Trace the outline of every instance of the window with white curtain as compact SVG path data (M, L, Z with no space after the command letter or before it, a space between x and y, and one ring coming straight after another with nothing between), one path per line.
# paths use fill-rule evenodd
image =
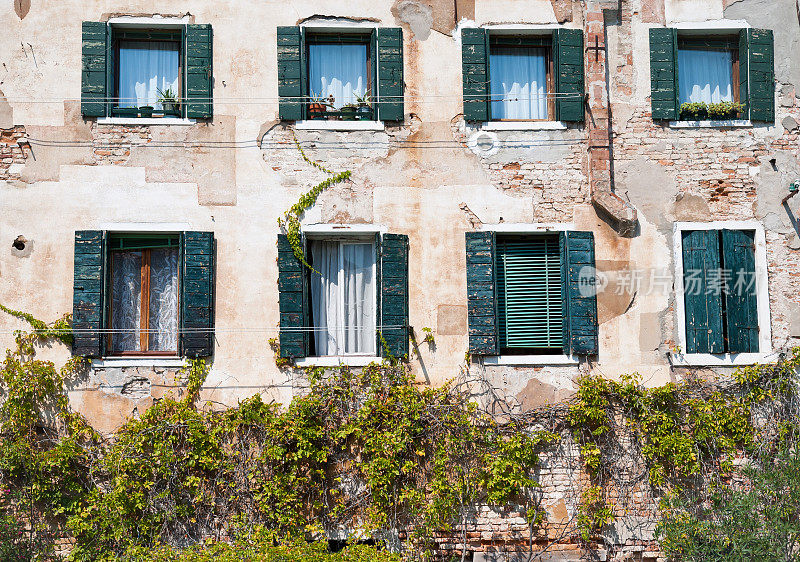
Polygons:
M359 99L364 100L366 95L371 93L370 35L353 36L313 35L308 38L308 59L309 93L312 97L330 103L328 110L339 110L344 106L359 103Z
M491 117L495 120L546 120L551 118L552 80L550 66L550 47L547 40L530 37L490 37L489 67L490 83Z
M178 235L166 236L112 236L110 240L109 264L111 281L109 349L115 354L125 355L134 354L175 355L178 350L178 329L179 295L178 289L179 239Z
M678 70L679 104L703 102L707 104L723 102L738 102L738 46L734 40L680 40L678 51Z
M116 66L117 108L136 108L150 105L157 111L162 111L163 107L160 101L163 93L171 93L178 100L181 95L180 33L168 31L162 33L152 32L116 31L115 40L117 62Z
M366 355L373 356L376 352L376 318L375 246L371 241L354 239L350 241L320 239L309 241L309 252L311 260L310 282L311 322L313 329L314 353L318 356Z

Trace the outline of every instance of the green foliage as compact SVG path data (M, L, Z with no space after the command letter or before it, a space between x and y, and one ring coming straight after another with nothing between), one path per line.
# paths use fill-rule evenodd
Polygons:
M717 120L736 119L745 108L744 104L740 103L730 102L722 102L707 104L704 102L683 103L680 108L680 120L703 120L708 119Z
M582 491L577 520L579 530L583 541L587 542L591 539L592 535L597 533L602 529L603 525L610 523L614 520L612 507L606 501L602 487L595 485L590 485Z

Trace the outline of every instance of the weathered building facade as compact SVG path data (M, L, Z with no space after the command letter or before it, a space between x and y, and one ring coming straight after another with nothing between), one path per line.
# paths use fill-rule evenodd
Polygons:
M790 184L800 177L800 78L798 6L795 0L463 0L239 2L186 1L154 14L152 2L19 1L2 12L0 88L0 242L0 303L50 320L76 310L77 352L93 357L90 376L71 392L70 401L106 434L168 392L186 356L211 356L212 366L202 397L224 407L256 392L282 403L304 389L300 370L276 366L272 337L296 366L363 364L388 353L407 356L419 383L438 385L458 375L465 360L478 396L522 411L567 398L581 375L639 373L648 386L681 379L694 370L728 374L738 365L770 360L778 350L800 343L800 197L786 200ZM743 103L736 116L683 115L681 82L690 65L681 53L705 50L726 53L731 95L708 99ZM178 73L153 91L124 93L126 42L173 44ZM363 48L367 86L343 94L324 80L315 88L314 48L335 43L343 48L324 60L351 58L347 47ZM502 58L517 48L542 61L539 96L517 116L520 94L494 90ZM349 177L328 187L302 216L301 231L313 275L296 258L278 223L301 196L330 175L304 160L308 158ZM710 277L700 273L701 295L689 294L690 271L715 268L746 272L753 289L742 302L705 294ZM558 491L569 470L554 468L549 497L552 519L568 519L574 508ZM355 300L314 284L313 274L337 276L342 287L360 275ZM540 278L516 276L513 258L551 261ZM580 272L597 270L598 292L580 293ZM619 532L621 544L644 551L650 536ZM128 298L136 300L133 325L114 316ZM2 340L10 346L17 320L0 316ZM469 547L488 559L478 528ZM177 110L164 105L167 86L176 89ZM160 289L151 271L173 272ZM134 284L120 272L130 265L140 277ZM536 310L538 321L526 323L525 310ZM52 350L53 361L65 361L66 351ZM348 116L341 99L350 99L355 114ZM422 343L428 327L436 344ZM406 344L409 326L417 340Z

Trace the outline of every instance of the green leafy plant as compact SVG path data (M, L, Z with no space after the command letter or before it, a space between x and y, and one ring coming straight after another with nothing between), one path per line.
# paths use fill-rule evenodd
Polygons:
M688 102L682 104L680 110L680 120L691 120L695 121L708 119L719 120L736 119L745 108L744 104L724 101L722 102L707 104L704 102L696 102L692 103Z
M178 103L178 97L174 91L169 87L164 90L157 88L158 97L158 101L161 103L165 102Z

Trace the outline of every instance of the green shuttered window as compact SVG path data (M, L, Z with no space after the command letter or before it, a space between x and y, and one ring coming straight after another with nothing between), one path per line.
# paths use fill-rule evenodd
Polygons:
M592 232L571 231L558 234L504 235L491 232L466 232L466 247L469 335L470 353L482 355L513 354L596 354L598 350L596 296L594 292L594 245Z
M727 353L757 353L759 349L759 340L754 231L740 230L688 230L681 233L683 268L686 345L686 353L722 354Z

